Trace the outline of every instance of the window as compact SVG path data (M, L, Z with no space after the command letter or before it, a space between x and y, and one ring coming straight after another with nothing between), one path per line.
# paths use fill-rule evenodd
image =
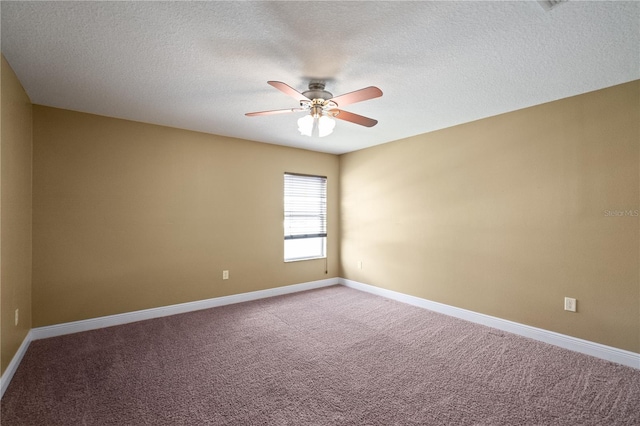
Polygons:
M285 173L284 178L284 261L292 261L326 257L326 177Z

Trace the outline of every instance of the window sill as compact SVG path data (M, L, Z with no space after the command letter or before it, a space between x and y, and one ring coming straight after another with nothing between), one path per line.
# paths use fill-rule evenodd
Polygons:
M322 257L310 257L291 259L286 259L285 258L284 263L290 263L303 261L314 260L319 260L328 258L325 256L320 256Z

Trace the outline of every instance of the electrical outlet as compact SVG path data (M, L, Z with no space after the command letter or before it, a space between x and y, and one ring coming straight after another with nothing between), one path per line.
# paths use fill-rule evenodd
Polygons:
M564 297L564 309L567 311L576 312L577 302L575 298Z
M227 270L223 270L222 276L223 280L225 280L229 279L229 271Z
M358 261L358 269L362 269L362 261L360 261L362 260Z
M19 309L16 309L15 312L15 325L16 327L19 323Z

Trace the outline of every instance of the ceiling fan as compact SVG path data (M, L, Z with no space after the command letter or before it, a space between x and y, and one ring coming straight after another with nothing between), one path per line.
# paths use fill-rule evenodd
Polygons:
M267 81L270 85L299 101L299 107L286 109L246 113L245 116L257 116L306 111L309 113L298 120L298 129L302 135L312 136L312 134L316 134L320 137L330 134L335 126L335 118L371 128L377 124L376 120L342 110L340 107L351 104L379 97L383 94L379 88L371 86L335 97L329 92L325 90L325 80L311 80L307 90L302 93L282 82L276 81Z

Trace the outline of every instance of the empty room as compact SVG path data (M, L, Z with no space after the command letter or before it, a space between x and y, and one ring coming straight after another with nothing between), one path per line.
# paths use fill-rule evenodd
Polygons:
M36 2L0 1L1 28L0 155L0 425L640 425L640 6L637 1L201 1Z

